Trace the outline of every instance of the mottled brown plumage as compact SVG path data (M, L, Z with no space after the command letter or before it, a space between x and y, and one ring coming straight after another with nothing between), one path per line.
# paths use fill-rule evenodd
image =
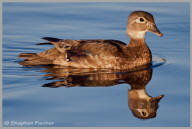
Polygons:
M162 37L162 35L156 26L154 22L153 16L149 13L142 11L136 11L131 13L128 19L127 32L130 38L130 43L127 45L121 41L115 40L64 40L55 38L47 37L42 38L50 42L44 44L53 44L55 47L40 53L34 54L21 53L18 57L26 59L20 64L25 65L38 65L53 64L66 66L80 68L96 68L119 69L131 69L139 67L143 65L150 64L152 59L151 52L146 43L145 42L145 32L150 31ZM38 44L43 46L43 43Z

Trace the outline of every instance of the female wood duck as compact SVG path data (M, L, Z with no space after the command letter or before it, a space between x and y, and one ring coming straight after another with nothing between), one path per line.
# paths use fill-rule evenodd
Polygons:
M93 68L116 69L124 70L129 69L133 69L145 65L150 64L152 60L151 52L147 45L145 41L145 34L149 31L161 36L163 35L156 26L152 14L144 11L134 11L129 15L127 27L127 33L130 38L130 43L127 45L123 42L116 40L64 40L55 38L47 37L41 38L50 42L47 44L53 44L55 47L40 53L21 53L18 57L26 59L20 64L25 65L46 65L51 64L60 65L79 68ZM48 43L41 43L38 45L46 44Z

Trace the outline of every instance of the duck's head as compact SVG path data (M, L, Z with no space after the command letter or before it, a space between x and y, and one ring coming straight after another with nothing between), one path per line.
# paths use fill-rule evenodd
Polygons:
M132 39L145 39L145 33L149 31L154 33L161 37L164 35L159 31L159 30L156 25L153 17L152 14L149 13L144 11L135 11L133 12L129 15L127 27L127 33L130 37Z

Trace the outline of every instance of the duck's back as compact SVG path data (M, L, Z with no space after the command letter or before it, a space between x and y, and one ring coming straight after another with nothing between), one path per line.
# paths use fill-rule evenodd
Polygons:
M54 64L66 66L70 66L80 68L110 68L115 69L118 67L117 64L120 58L123 58L124 55L123 50L126 45L126 44L120 41L116 40L61 40L53 38L54 41L50 41L53 39L49 38L49 42L53 42L56 43L55 47L40 53L21 53L19 57L24 58L26 58L25 59L22 64L25 65L37 65ZM70 56L70 61L66 61L64 54L60 52L57 48L58 48L58 46L63 46L59 44L65 44L71 46L71 47L67 52Z
M108 57L112 56L119 57L123 56L123 49L126 45L126 44L120 41L116 40L75 40L80 43L79 44L77 49L81 49L80 50L88 52L90 55L95 56L99 56Z
M68 52L71 61L67 62L62 59L63 58L56 58L58 59L54 60L54 64L58 64L66 66L70 66L80 68L102 68L119 69L120 67L120 61L124 56L124 47L126 47L126 44L120 41L116 40L73 40L73 42L78 42L78 46L77 44L74 48L72 47Z

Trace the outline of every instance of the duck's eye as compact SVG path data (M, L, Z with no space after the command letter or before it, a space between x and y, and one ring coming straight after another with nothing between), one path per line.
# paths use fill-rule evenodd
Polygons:
M142 112L142 115L145 116L146 116L146 112Z
M144 22L145 21L144 18L140 18L140 20L139 18L140 22Z
M137 23L145 23L146 19L142 17L138 18L136 20Z

